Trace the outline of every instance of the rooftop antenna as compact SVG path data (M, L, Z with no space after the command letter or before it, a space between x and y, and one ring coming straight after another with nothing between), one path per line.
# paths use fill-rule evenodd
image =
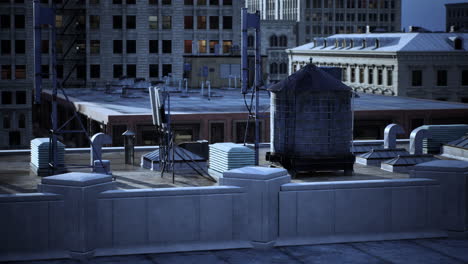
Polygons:
M34 33L34 63L35 67L34 84L34 104L41 104L42 82L42 68L41 52L42 32L41 27L44 25L48 26L50 31L50 38L52 46L50 59L52 67L52 106L51 121L52 127L50 131L49 158L49 174L53 175L58 172L67 168L91 168L95 169L94 165L83 165L71 164L67 167L58 163L58 135L69 133L85 133L87 139L93 152L99 159L99 164L106 174L110 174L107 168L103 163L96 146L92 141L76 110L75 105L71 103L67 95L62 87L58 85L56 69L56 36L55 13L55 4L53 8L42 7L39 0L33 0L33 13L34 19L33 23ZM58 122L57 102L58 88L60 88L68 104L73 107L73 116L59 127ZM74 119L76 119L81 129L79 130L66 130L65 127Z
M248 57L248 28L255 28L255 79L254 88L252 92L252 96L255 96L255 107L254 105L255 114L251 113L252 105L249 109L249 119L246 125L246 131L248 130L249 120L253 116L255 123L255 165L259 165L259 119L258 121L259 113L258 109L259 107L259 90L263 82L262 78L261 57L261 43L260 20L260 14L259 10L254 13L248 13L247 8L242 8L241 13L242 28L241 43L241 56L242 80L241 91L245 100L245 96L248 92L248 78L249 74Z

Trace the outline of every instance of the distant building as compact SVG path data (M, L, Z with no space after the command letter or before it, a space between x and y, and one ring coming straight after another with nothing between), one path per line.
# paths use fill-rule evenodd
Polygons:
M468 103L468 34L464 33L388 33L376 34L371 33L367 34L340 34L325 38L316 38L313 42L288 50L289 56L289 72L292 73L311 61L318 66L333 66L343 68L343 81L356 91L368 93L453 101Z
M451 28L453 26L455 31L463 31L468 32L468 2L463 3L445 4L446 10L446 30L450 32Z
M271 0L267 1L261 0L245 0L250 11L260 10L263 20L293 20L298 22L296 36L298 45L308 43L315 37L326 37L334 34L355 33L366 33L366 26L369 26L371 31L379 30L385 32L397 32L401 30L401 0L367 0L363 1L359 0Z

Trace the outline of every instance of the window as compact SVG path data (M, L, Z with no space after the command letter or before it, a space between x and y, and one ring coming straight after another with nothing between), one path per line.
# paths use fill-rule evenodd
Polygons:
M129 53L136 53L136 40L127 40L126 43L126 52Z
M373 84L374 82L374 69L370 68L368 70L368 84Z
M21 133L18 131L10 131L9 134L9 145L12 146L16 146L21 145Z
M464 86L468 86L468 70L462 70L461 73L461 84Z
M95 79L100 78L100 65L98 64L91 64L90 67L90 78L91 78Z
M223 29L232 29L232 16L223 16Z
M132 78L136 78L136 64L127 64L127 77Z
M458 38L457 37L454 41L454 49L457 50L462 50L463 46L462 39Z
M15 24L15 28L17 29L21 29L25 28L25 16L23 15L16 15L14 16Z
M158 29L158 20L157 18L159 17L155 16L149 16L148 20L149 22L149 28L152 29Z
M206 5L207 1L206 3L206 0L197 0L197 5Z
M172 64L163 64L162 67L162 75L164 76L168 76L171 72L172 74Z
M171 29L172 27L172 17L170 16L163 16L162 19L162 29Z
M91 15L89 16L90 24L90 29L99 29L100 25L100 17L96 15ZM121 25L121 22L120 20L120 24ZM120 26L120 28L122 27Z
M26 119L24 114L20 114L18 121L18 128L25 128L26 126Z
M343 82L347 82L347 67L343 67L345 68L342 68L342 80Z
M6 105L8 104L12 104L12 92L8 91L3 91L2 94L2 104Z
M62 54L63 52L63 41L62 39L58 39L57 41L56 39L56 47L55 47L57 55L58 54Z
M148 4L151 5L157 5L158 4L158 0L148 0Z
M378 82L377 83L378 85L382 85L383 83L383 71L384 70L380 69L378 71L378 77L377 75L378 80L377 80Z
M219 29L219 17L217 16L210 16L209 19L209 23L210 25L209 24L210 29Z
M213 54L214 52L214 54L218 54L219 52L219 47L217 50L217 45L219 45L219 41L217 40L210 40L209 45L209 52Z
M438 70L437 73L437 86L447 86L447 71L445 70Z
M197 29L206 29L207 23L206 25L207 20L206 22L206 16L198 16L197 19Z
M86 65L82 64L78 64L80 65L77 65L76 70L76 79L78 79L85 80L86 78Z
M127 16L126 19L126 28L129 29L135 29L136 27L136 16Z
M216 122L217 123L211 123L210 126L210 144L213 144L219 142L224 142L224 123L220 123Z
M11 44L10 40L1 40L1 54L10 54L11 52Z
M422 71L420 70L413 70L412 73L412 86L422 86Z
M16 65L15 68L15 79L26 79L26 66L24 65Z
M136 4L136 0L126 0L126 3L127 5Z
M184 0L184 5L193 5L194 3L194 1L192 0Z
M0 28L5 29L10 29L10 24L11 26L10 20L10 16L8 15L1 15L0 18Z
M207 41L205 40L198 40L198 52L201 53L206 53L207 51Z
M98 5L99 4L99 0L90 0L89 3L94 5Z
M270 38L270 47L276 47L278 44L277 36L276 35L272 35Z
M12 78L11 74L12 76L11 69L11 65L2 65L1 68L1 79L4 80L9 80Z
M3 118L3 128L6 129L10 128L11 124L10 126L11 121L10 123L10 117L7 115L6 114Z
M277 63L273 63L271 64L270 65L270 74L277 74L278 72L278 67Z
M282 74L287 74L287 63L281 63L279 66L279 73Z
M41 43L41 52L44 54L48 54L49 52L49 40L42 40Z
M170 40L163 40L162 43L162 53L172 53L172 41Z
M112 3L115 4L122 4L122 0L113 0Z
M253 35L248 35L247 40L247 46L249 47L253 47L254 45L254 40L255 40Z
M15 40L15 53L18 54L25 54L25 40Z
M113 67L113 78L119 78L123 76L123 65L121 64L114 64Z
M41 72L42 78L48 79L49 77L49 65L41 65Z
M287 37L284 35L283 35L279 37L279 46L283 47L287 47L288 43L287 45Z
M162 4L165 5L171 5L171 0L162 0Z
M364 70L363 68L359 68L359 81L360 83L364 83Z
M184 53L192 53L192 40L184 40Z
M387 86L392 86L393 84L393 71L391 70L387 70Z
M26 91L16 91L16 104L26 104L27 100Z
M184 29L193 29L193 16L184 16Z
M149 77L152 78L158 78L159 76L159 65L157 64L149 64Z
M149 53L158 53L158 40L149 40Z
M93 54L99 54L100 52L100 40L90 40L90 53Z
M113 52L114 54L121 53L122 53L123 48L122 47L122 40L114 40L113 43Z
M122 29L122 16L113 16L113 29Z
M219 0L210 0L209 3L209 5L219 5Z
M232 5L232 0L221 0L223 1L223 5Z
M355 73L355 68L351 68L351 82L354 83L355 81L355 76L356 78Z
M223 40L223 53L229 53L231 52L232 42L231 40Z
M57 78L62 79L63 79L63 65L59 64L56 66Z

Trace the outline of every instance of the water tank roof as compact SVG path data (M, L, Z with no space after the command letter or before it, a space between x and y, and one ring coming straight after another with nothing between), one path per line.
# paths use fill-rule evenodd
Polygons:
M342 82L331 75L312 64L308 64L300 70L292 74L285 79L278 83L272 86L267 89L273 92L279 92L285 89L305 90L328 91L351 91L351 88L344 84Z

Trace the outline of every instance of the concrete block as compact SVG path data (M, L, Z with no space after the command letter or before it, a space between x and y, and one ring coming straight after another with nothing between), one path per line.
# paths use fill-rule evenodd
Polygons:
M440 186L426 186L427 200L426 204L427 210L427 227L430 229L437 229L439 230L443 228L442 224L442 220L443 202L441 188Z
M238 194L236 193L232 195L233 207L233 232L232 236L233 240L248 240L248 201L246 193Z
M300 192L297 193L297 232L300 236L304 236L325 235L323 234L331 235L334 233L335 223L334 219L335 211L334 190L322 191Z
M144 244L147 240L148 226L146 214L147 215L146 198L126 198L124 199L117 199L113 200L113 212L112 216L113 236L113 246L123 246Z
M427 198L426 189L425 185L420 187L407 187L391 188L391 197L392 201L391 214L392 231L399 232L420 230L427 227Z
M280 192L279 195L279 237L293 237L297 235L297 212L298 208L297 203L297 192Z
M374 233L390 231L391 208L390 205L390 190L386 188L364 188L360 189L339 189L335 190L335 201L336 205L335 212L335 233Z
M113 243L113 201L110 199L98 199L98 224L97 228L98 232L96 244L98 248L108 247L112 247Z
M217 240L229 240L233 238L233 208L232 195L206 195L204 196L200 196L200 240L216 241Z

